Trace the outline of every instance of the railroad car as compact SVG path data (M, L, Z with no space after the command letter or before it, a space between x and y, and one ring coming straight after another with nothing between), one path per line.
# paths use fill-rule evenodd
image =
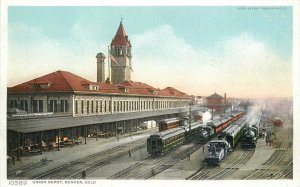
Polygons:
M232 149L237 145L237 143L241 137L243 133L243 130L247 125L245 116L237 121L223 132L227 133L226 134L225 138L226 140L230 145Z
M152 154L156 154L158 153L163 154L171 148L178 145L188 142L193 141L198 134L198 130L203 124L199 122L195 122L197 123L192 123L191 126L187 125L188 126L179 127L160 132L157 133L150 136L147 140L147 149L148 153Z
M194 139L198 136L199 130L200 129L203 127L203 123L197 122L193 123L192 122L191 126L188 125L181 128L185 129L185 136L186 142L190 142L194 140L196 140Z
M243 135L241 139L241 147L244 149L251 149L256 148L257 140L259 135L258 132L258 127L254 126L250 127L248 127L243 130Z
M282 127L283 123L283 121L278 117L274 117L272 120L274 127Z
M208 148L208 152L204 157L203 161L205 165L219 165L221 161L225 160L224 159L230 152L231 151L230 146L226 140L213 140L209 142L207 146Z
M243 112L238 112L240 113L236 113L229 116L224 116L220 118L207 122L207 126L209 126L213 128L214 129L214 133L217 134L218 134L232 123L241 118L244 114Z
M152 154L156 154L158 153L162 154L167 151L171 148L177 145L182 144L185 142L185 136L186 130L180 127L175 128L171 129L165 131L159 132L153 135L149 135L151 136L147 139L147 149L148 153Z
M170 119L165 119L158 121L159 132L174 128L179 127L180 125L180 120L177 118L168 118Z

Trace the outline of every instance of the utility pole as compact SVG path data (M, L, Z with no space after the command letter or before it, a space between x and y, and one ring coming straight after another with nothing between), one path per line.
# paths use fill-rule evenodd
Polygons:
M189 108L189 130L191 130L191 105Z

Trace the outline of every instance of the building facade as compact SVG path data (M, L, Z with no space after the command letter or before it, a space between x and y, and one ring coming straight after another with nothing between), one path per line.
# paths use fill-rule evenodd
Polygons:
M8 89L8 108L15 108L26 111L28 114L33 113L42 115L42 113L47 114L71 115L75 117L96 115L109 114L132 112L141 112L146 111L167 109L179 107L187 107L190 102L190 97L187 95L173 88L169 87L162 90L154 88L144 83L129 81L125 81L121 84L112 84L109 82L100 83L92 82L69 72L63 71L57 71L21 84Z

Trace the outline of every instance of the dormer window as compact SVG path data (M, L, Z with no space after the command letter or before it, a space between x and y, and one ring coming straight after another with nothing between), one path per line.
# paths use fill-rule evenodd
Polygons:
M43 88L41 89L46 89L50 87L52 84L49 82L34 82L36 83L31 83L31 88L37 90Z
M119 89L126 93L129 93L130 90L128 90L130 89L122 86L120 87L119 88Z
M99 90L99 86L97 85L89 85L89 90Z
M148 87L148 91L154 95L157 95L158 93L159 92L153 89L149 88Z

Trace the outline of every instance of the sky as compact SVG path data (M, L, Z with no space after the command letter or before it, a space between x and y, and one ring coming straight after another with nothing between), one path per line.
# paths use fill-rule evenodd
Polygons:
M124 26L132 45L132 63L133 69L132 80L146 83L154 87L162 89L168 86L178 89L190 95L208 96L216 92L222 95L227 92L227 97L260 98L265 97L291 97L293 93L293 70L292 57L293 35L293 7L284 6L280 7L196 6L127 6L123 7L113 6L87 6L83 7L61 6L9 6L8 11L8 47L7 86L13 86L58 70L68 71L87 79L96 82L96 54L100 52L107 53L107 48L115 34L122 18Z

